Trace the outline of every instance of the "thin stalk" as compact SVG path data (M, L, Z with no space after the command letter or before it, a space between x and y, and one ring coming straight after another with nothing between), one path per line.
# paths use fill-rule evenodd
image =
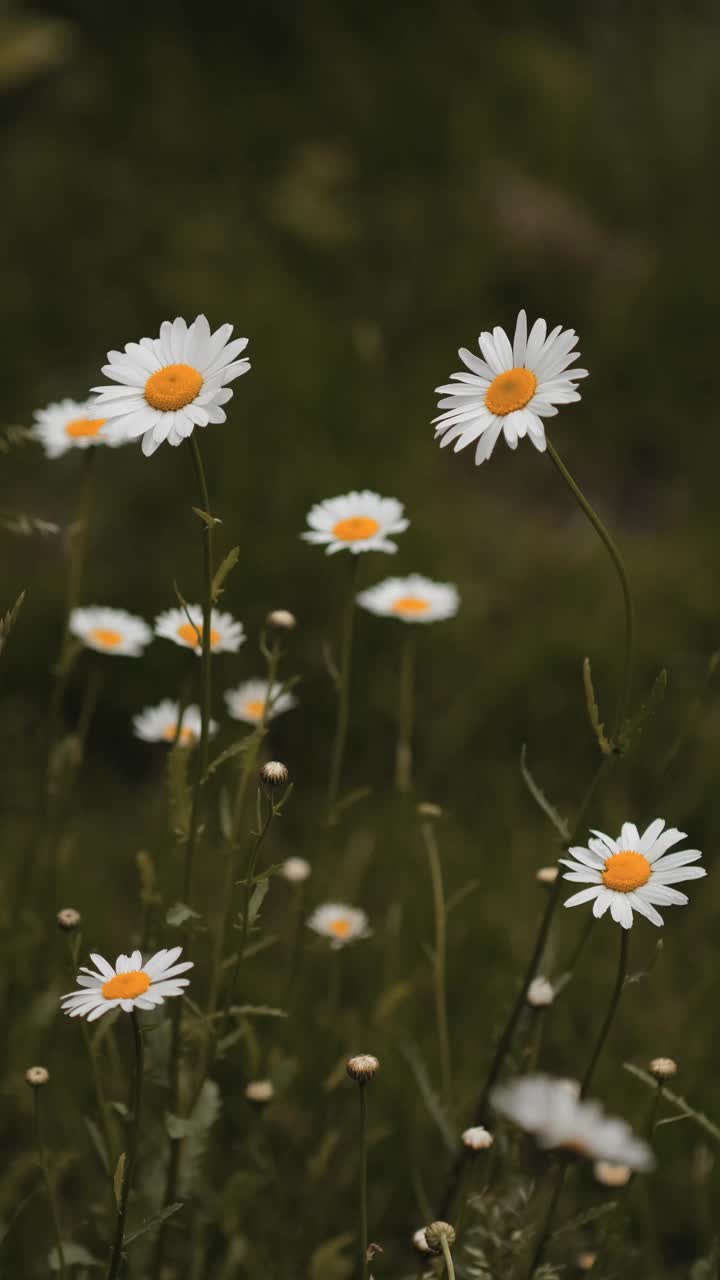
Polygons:
M440 1238L440 1241L448 1280L455 1280L455 1271L447 1236L443 1234Z
M586 1095L590 1087L597 1064L611 1028L625 983L628 962L630 931L621 927L620 951L617 975L609 1007L581 1085L581 1098Z
M144 1068L144 1045L137 1012L134 1008L130 1016L132 1025L135 1066L132 1099L132 1113L128 1137L127 1149L123 1171L121 1194L117 1217L115 1237L107 1280L115 1280L120 1271L129 1197L135 1170L141 1111Z
M612 536L564 464L552 442L548 438L547 443L548 455L573 495L576 501L602 541L617 573L622 591L625 618L624 661L621 689L616 716L614 736L619 734L628 712L632 686L634 659L634 609L628 574L621 554Z
M546 1246L551 1235L557 1209L563 1188L568 1165L567 1159L560 1157L545 1218L535 1247L529 1269L527 1273L527 1280L531 1280L542 1260Z
M49 1170L46 1147L44 1142L40 1109L40 1093L45 1086L36 1086L32 1088L33 1098L34 1124L37 1151L39 1163L48 1198L58 1259L60 1279L64 1280L67 1275L65 1256L60 1228L60 1222L56 1196Z
M367 1091L365 1081L359 1081L358 1086L360 1098L360 1175L359 1198L359 1235L360 1257L360 1272L361 1280L368 1280L368 1228L367 1195Z
M267 797L267 815L257 835L248 863L245 880L242 925L232 980L229 986L223 1019L226 1025L229 1017L229 1011L235 997L239 975L248 939L250 905L259 854L273 820L275 809L272 797ZM262 802L262 791L259 790L259 812Z
M115 1161L115 1144L108 1116L107 1106L97 1061L97 1057L87 1025L81 1020L83 1037L90 1064L97 1109L106 1150L108 1163L108 1172L111 1177Z
M433 969L435 996L436 1024L441 1064L442 1091L446 1108L451 1109L453 1097L447 1002L446 956L447 950L447 918L441 862L434 827L428 822L422 822L420 829L427 856L432 888L435 932L435 944Z
M409 792L412 788L412 778L413 756L412 744L414 721L416 654L416 635L412 623L407 629L403 642L400 665L398 720L398 738L396 752L395 786L399 792Z
M71 668L75 645L69 629L70 617L73 610L79 603L87 548L87 535L91 514L95 447L90 447L85 452L80 496L76 516L67 533L68 563L63 634L60 652L55 670L56 676L51 705L51 751L59 735L64 695Z
M327 796L327 818L329 823L334 820L340 785L349 721L350 697L356 588L360 557L352 553L347 596L343 616L340 666L337 678L338 701L336 727L331 760Z

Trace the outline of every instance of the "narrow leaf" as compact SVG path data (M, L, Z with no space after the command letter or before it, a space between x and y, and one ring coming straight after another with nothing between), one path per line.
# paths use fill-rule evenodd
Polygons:
M116 1204L118 1211L120 1207L124 1177L126 1156L124 1151L119 1156L113 1177L113 1186Z
M263 878L257 882L250 898L248 910L248 932L252 930L257 920L264 900L269 888L269 879Z
M692 1118L696 1124L717 1141L720 1141L720 1127L703 1113L694 1109L682 1096L675 1093L663 1085L662 1090L663 1099L679 1110L684 1118ZM657 1081L651 1074L631 1063L623 1063L624 1069L656 1091L658 1087Z
M124 1242L125 1248L139 1238L160 1225L183 1208L183 1202L176 1202L161 1209L149 1219L144 1222L139 1228L124 1237Z
M0 619L0 652L2 652L8 637L15 624L26 595L26 591L24 589L17 598L12 606Z
M240 548L237 546L230 550L223 560L213 577L211 590L213 603L217 601L222 593L224 588L224 583L229 574L239 561L240 553Z
M586 656L583 663L583 678L586 702L589 719L601 751L605 755L611 755L614 751L614 744L605 736L604 725L601 720L593 683L590 661Z
M66 1268L72 1266L82 1266L92 1268L100 1268L106 1266L103 1262L92 1256L84 1246L70 1242L63 1242L63 1257ZM57 1272L61 1270L58 1248L53 1248L48 1257L48 1264L51 1270Z
M412 1044L400 1044L400 1050L412 1071L422 1098L429 1114L435 1123L450 1153L455 1155L458 1147L457 1138L440 1102L433 1089L429 1079L426 1066L420 1057L418 1049Z
M191 805L191 796L188 778L189 766L189 752L181 746L176 746L168 753L167 766L167 779L170 815L173 830L179 839L188 839Z
M213 528L223 522L220 519L213 516L207 512L200 508L193 506L192 509L195 514L203 521L208 528Z
M620 736L620 747L626 751L633 741L643 730L646 724L656 712L664 699L667 687L667 671L663 668L657 675L646 701L634 717L624 723Z
M168 908L166 915L166 923L171 926L180 927L188 921L195 919L201 919L200 913L196 912L186 904L181 902L177 902Z
M520 763L521 773L529 792L538 806L550 821L565 842L569 841L570 835L567 820L563 818L547 798L542 790L535 781L526 763L526 746L524 743L521 750Z
M209 777L223 764L228 760L234 758L243 753L255 742L257 742L260 736L257 731L253 731L232 744L217 756L214 760L209 763L205 777Z

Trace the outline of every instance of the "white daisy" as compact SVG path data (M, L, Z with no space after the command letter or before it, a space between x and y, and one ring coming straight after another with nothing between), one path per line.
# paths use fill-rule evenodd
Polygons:
M438 583L416 574L401 578L389 578L358 594L357 603L375 615L396 618L407 623L428 623L453 617L457 612L459 605L459 596L456 587L450 583Z
M100 414L96 400L77 402L70 398L50 404L43 409L34 411L33 438L43 445L47 457L54 459L75 448L86 449L92 446L105 444L115 445L123 443L103 429L107 419Z
M307 920L307 926L323 937L331 939L331 949L338 949L356 940L367 938L371 934L366 913L360 909L337 903L327 903L316 908Z
M190 604L187 609L175 608L167 609L156 618L154 624L155 634L159 637L169 639L179 646L192 649L199 657L202 653L203 609L200 604ZM211 653L237 652L246 639L243 624L234 620L230 614L212 608L211 615Z
M562 1149L592 1160L603 1160L641 1171L652 1168L654 1161L651 1149L646 1142L636 1136L626 1122L618 1118L607 1116L599 1102L581 1100L563 1081L542 1075L529 1075L496 1087L491 1096L493 1106L512 1121L534 1136L540 1146L547 1149Z
M229 715L234 719L255 725L272 720L277 716L292 709L297 706L297 700L290 692L284 692L281 684L276 683L271 687L265 679L251 679L240 684L237 688L226 691L224 695Z
M132 718L135 736L147 742L164 742L171 743L175 740L180 709L178 703L169 699L165 699L155 706L146 708ZM201 711L197 705L190 705L184 708L179 740L183 746L191 746L199 741L201 734ZM213 736L217 732L218 724L211 719L209 726L209 735Z
M119 385L97 387L98 406L106 416L111 429L125 440L143 435L142 452L148 457L165 441L175 446L191 435L194 428L225 421L226 415L221 406L231 399L233 393L228 384L250 369L249 359L236 359L248 344L246 337L229 342L234 326L225 324L212 334L205 315L199 315L189 326L183 318L163 322L158 339L142 338L139 343L127 343L123 352L110 351L103 373Z
M157 952L144 963L139 949L128 955L119 955L114 967L99 954L90 954L95 970L82 967L76 979L81 990L62 996L61 1007L71 1017L86 1017L89 1022L95 1020L111 1009L118 1007L129 1014L134 1009L149 1010L163 1003L165 998L181 995L189 980L178 976L193 967L193 962L176 963L182 951L180 946Z
M443 411L435 420L437 438L442 436L442 448L455 441L455 452L478 440L474 461L479 465L489 458L502 431L511 449L517 448L518 440L528 435L539 452L547 449L542 419L557 414L557 405L580 400L575 381L587 376L588 370L569 368L581 354L573 349L577 341L576 332L556 327L548 336L546 320L537 319L528 336L526 312L521 310L517 319L513 344L501 326L480 334L478 341L484 360L462 347L457 353L469 371L454 373L450 384L435 389L442 396L437 407Z
M650 824L641 837L635 824L624 823L617 841L599 831L593 831L588 847L575 847L568 849L572 858L559 860L571 870L562 874L564 879L591 885L572 896L563 904L568 907L594 900L593 914L599 918L609 909L614 920L627 930L633 923L633 909L659 927L665 922L655 907L688 903L687 894L670 887L672 883L704 877L707 873L703 868L688 866L703 856L698 850L678 851L668 855L666 851L685 838L685 834L673 828L666 829L664 820L658 819Z
M397 549L396 544L388 539L388 535L405 532L410 522L405 518L403 505L396 498L384 498L371 491L356 491L320 502L312 507L306 519L311 529L300 535L306 542L326 546L326 554L333 554L345 549L355 554L367 551L379 551L394 553Z
M140 657L143 650L152 640L152 630L144 620L124 610L100 606L89 606L72 609L69 621L69 631L86 646L100 652L114 655Z

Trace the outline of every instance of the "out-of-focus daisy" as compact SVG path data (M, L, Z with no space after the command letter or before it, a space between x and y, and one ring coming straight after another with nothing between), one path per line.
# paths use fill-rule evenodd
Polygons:
M124 610L101 606L88 606L73 609L70 616L69 631L86 646L100 652L113 655L139 657L152 639L152 630L144 620Z
M255 725L272 720L277 716L294 708L297 704L297 700L291 693L284 691L282 685L276 683L271 687L265 679L251 679L240 684L237 688L226 691L224 695L229 715L234 719Z
M435 582L415 573L403 578L389 578L358 594L357 602L362 607L379 616L395 618L407 623L429 623L453 617L457 612L459 605L458 589L452 584Z
M43 445L47 457L56 459L71 449L86 449L92 446L105 444L115 445L124 443L103 429L106 419L99 411L96 401L77 402L69 398L50 404L43 409L34 411L33 437Z
M366 914L363 910L338 903L327 903L316 908L307 920L307 926L320 935L330 939L332 949L338 949L354 941L368 937L371 932Z
M288 882L298 884L304 882L310 875L312 869L310 863L306 860L297 856L291 856L282 863L279 871Z
M132 718L135 736L147 742L174 742L176 737L180 708L177 702L166 699L155 706L146 708ZM201 734L201 712L197 705L188 705L183 711L181 728L178 741L185 746L191 746L199 741ZM217 723L211 720L209 726L209 733L212 737L217 731Z
M230 341L234 326L226 323L212 334L205 315L200 315L188 326L183 318L163 322L158 339L142 338L139 343L127 343L123 352L110 351L103 373L118 385L93 388L98 397L97 406L106 416L109 428L124 440L143 436L142 452L148 457L165 441L176 447L196 428L225 421L227 415L221 406L231 399L233 392L229 384L250 369L249 359L236 359L247 346L246 337Z
M450 383L435 389L442 396L437 407L443 411L435 420L437 438L442 436L442 448L455 441L455 452L478 440L474 460L478 466L490 457L501 431L512 450L526 434L539 451L547 449L542 419L557 414L557 405L580 400L576 381L587 376L587 370L569 368L581 354L574 350L577 340L575 332L558 326L548 335L545 319L536 320L528 336L526 312L522 309L518 316L512 344L501 326L480 334L478 342L483 359L462 347L458 353L467 371L452 374Z
M687 865L701 858L701 851L685 850L667 854L668 850L685 838L685 834L673 828L665 829L665 820L657 819L650 824L641 837L635 824L624 823L617 841L599 831L593 831L588 847L569 848L570 858L559 860L571 870L562 874L565 879L591 885L567 899L564 905L570 907L593 900L593 914L599 918L609 909L614 920L627 930L633 923L633 910L637 911L659 927L665 922L655 907L688 903L687 894L670 887L672 883L704 877L707 872L702 868Z
M396 543L390 541L388 535L402 533L408 528L409 522L404 516L404 506L396 498L384 498L371 491L356 491L317 503L308 513L307 520L310 529L300 536L307 542L326 546L326 554L334 554L344 549L356 554L367 551L379 551L394 553L397 549Z
M187 609L175 608L167 609L154 620L155 635L172 641L179 646L192 649L199 657L202 652L203 620L203 610L200 604L190 604ZM243 624L233 619L230 614L212 608L211 615L211 653L237 652L246 639Z
M165 998L181 995L190 980L178 976L193 967L193 961L177 962L182 952L181 946L157 952L143 964L141 952L137 950L130 955L119 955L114 967L99 954L90 954L95 969L81 968L76 980L81 989L61 997L61 1007L71 1017L86 1017L89 1022L95 1020L111 1009L118 1007L129 1013L134 1009L149 1010L163 1003Z
M542 1075L530 1075L496 1087L491 1096L493 1106L512 1121L534 1136L540 1146L547 1149L561 1149L594 1161L603 1160L641 1171L652 1168L654 1161L651 1149L646 1142L636 1136L626 1122L618 1118L607 1116L599 1102L581 1100L563 1081Z

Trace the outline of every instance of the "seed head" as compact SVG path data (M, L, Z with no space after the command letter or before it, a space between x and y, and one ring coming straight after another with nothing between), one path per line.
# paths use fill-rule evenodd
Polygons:
M653 1059L649 1065L650 1072L658 1082L663 1081L670 1078L676 1074L678 1069L677 1063L674 1059L667 1057L659 1057Z
M617 1188L627 1185L632 1175L631 1169L626 1165L600 1160L593 1165L593 1173L596 1180L603 1186Z
M33 1088L38 1088L48 1084L50 1077L48 1070L42 1066L32 1066L25 1071L25 1079L28 1085Z
M349 1077L359 1083L364 1083L372 1079L376 1074L379 1068L379 1061L375 1056L367 1054L361 1054L349 1058L346 1064L346 1070Z
M454 1244L456 1236L455 1230L449 1223L442 1221L436 1221L429 1225L425 1230L425 1235L427 1244L431 1252L437 1254L443 1251L441 1242L443 1238L447 1241L449 1248Z
M281 868L282 875L291 883L301 883L307 879L311 873L311 868L310 863L301 857L291 856L284 861Z
M245 1088L245 1096L246 1100L256 1107L263 1107L273 1100L275 1091L271 1081L266 1079L249 1082Z
M465 1130L462 1134L462 1141L465 1147L474 1152L490 1149L494 1142L494 1137L484 1126L475 1126Z
M266 625L280 630L294 630L297 624L296 618L289 610L279 609L270 612L267 616L266 621Z
M443 810L439 805L429 802L422 802L417 805L416 811L420 817L431 818L437 819L443 816Z
M538 976L531 982L526 995L526 1001L532 1007L537 1009L548 1007L553 1003L555 996L554 990L550 982L542 976Z
M536 881L545 886L552 886L556 881L559 875L559 867L555 866L545 866L538 869L535 874Z
M81 915L75 908L64 908L59 911L56 916L56 921L59 928L64 931L70 932L75 930L81 925Z
M288 780L289 775L287 767L282 763L278 761L269 761L261 767L260 776L263 783L268 787L275 788L286 784Z

